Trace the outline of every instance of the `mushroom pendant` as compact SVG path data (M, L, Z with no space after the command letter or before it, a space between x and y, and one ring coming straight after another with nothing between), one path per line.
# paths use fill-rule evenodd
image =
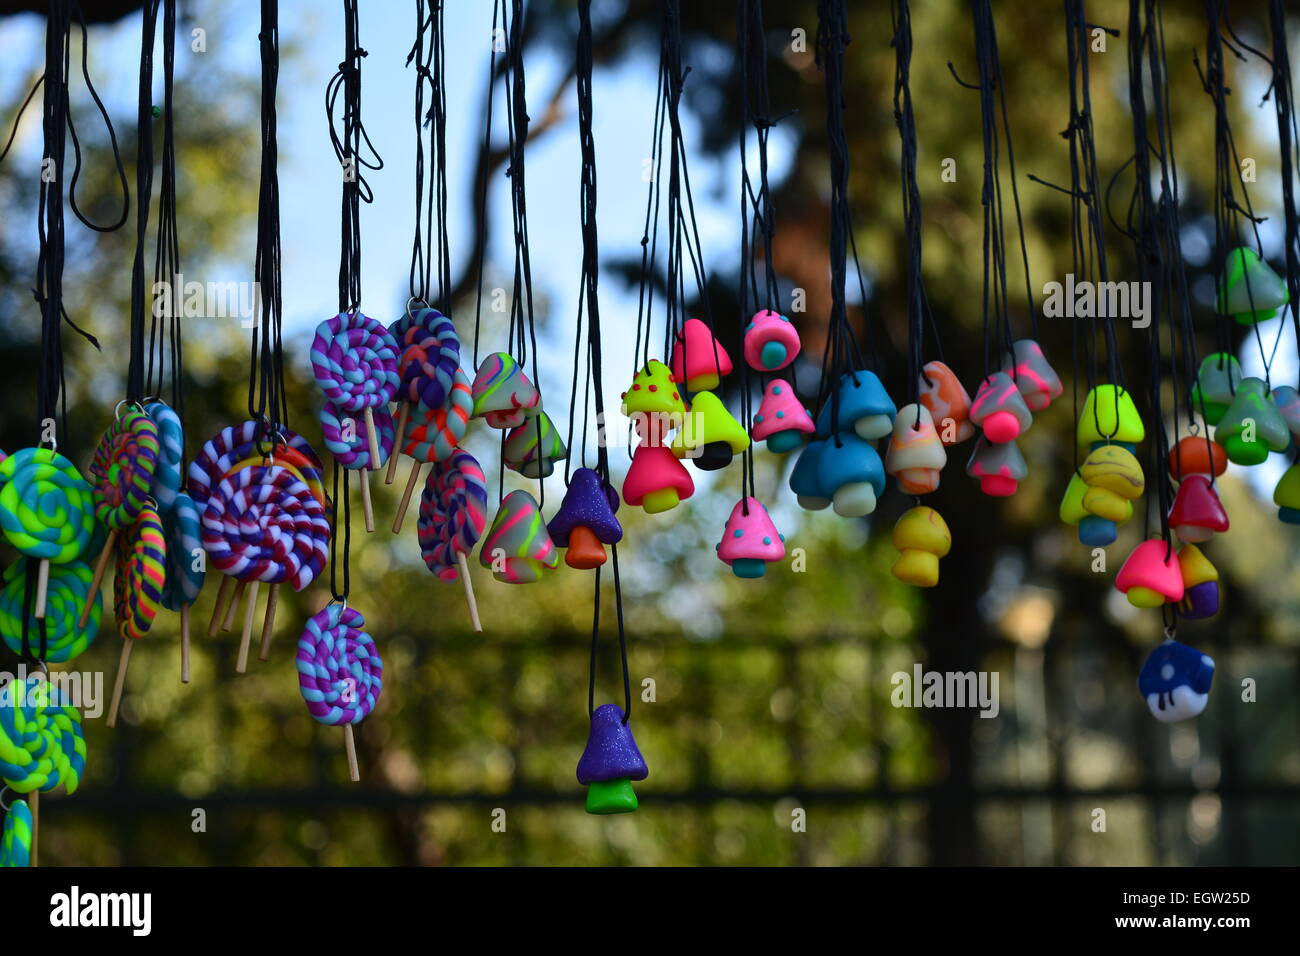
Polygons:
M615 515L619 502L617 492L592 469L584 467L574 471L560 508L547 525L554 544L566 549L565 564L576 569L589 570L601 567L607 560L605 545L614 544L621 540L623 533L621 526Z
M939 581L939 562L951 549L951 533L942 516L931 507L917 506L902 514L893 530L892 541L899 554L890 571L896 579L918 587L934 587Z
M753 579L763 577L769 563L782 560L785 555L784 536L779 534L765 506L753 496L742 499L734 506L723 532L723 536L716 548L719 559L729 566L737 577Z
M1146 701L1152 715L1162 722L1175 722L1197 716L1205 709L1212 683L1215 664L1211 658L1189 646L1170 639L1156 648L1144 663L1138 678L1139 692Z
M587 788L586 811L593 814L609 814L635 811L639 805L632 783L648 777L648 769L633 737L623 710L611 703L597 708L592 715L588 741L577 767L577 780Z

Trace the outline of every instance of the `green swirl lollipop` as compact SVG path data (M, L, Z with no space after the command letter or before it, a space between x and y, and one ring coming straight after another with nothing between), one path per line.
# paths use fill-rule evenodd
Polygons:
M46 652L44 660L49 663L63 663L74 659L86 650L96 639L101 621L101 598L97 591L92 594L89 590L92 579L92 569L81 560L51 567L49 575L46 615ZM23 654L23 622L28 573L33 570L26 561L19 561L5 573L0 594L0 637L12 652L19 655ZM40 646L40 626L33 609L28 615L27 646L31 653L36 654ZM91 603L91 612L86 626L80 626L78 620L87 602Z
M93 497L90 485L67 459L52 449L33 447L19 450L0 463L0 528L9 542L24 555L60 564L74 560L83 553L93 534L95 522Z

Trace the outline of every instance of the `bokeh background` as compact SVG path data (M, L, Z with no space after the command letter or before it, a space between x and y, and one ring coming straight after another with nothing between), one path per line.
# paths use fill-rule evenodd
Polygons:
M652 678L656 701L635 703L632 727L651 768L635 815L589 817L573 772L586 737L586 681L593 601L591 575L562 568L539 586L507 587L474 570L486 632L472 634L459 587L434 580L420 562L412 516L400 538L387 531L399 486L376 486L377 532L353 528L353 603L364 611L386 662L382 702L357 733L363 782L348 783L340 731L310 721L297 694L292 652L302 620L328 599L323 587L282 598L271 661L234 675L236 634L202 636L215 587L196 606L194 682L179 683L176 620L167 614L135 651L119 729L88 722L89 768L83 790L43 802L43 864L1293 864L1300 860L1300 736L1297 541L1268 500L1283 458L1249 471L1235 467L1219 484L1233 527L1207 550L1223 577L1223 611L1179 633L1219 663L1211 704L1198 720L1171 726L1154 722L1135 690L1136 669L1162 635L1158 616L1129 608L1110 580L1144 529L1132 521L1099 573L1055 511L1072 463L1069 395L1037 420L1022 444L1032 472L1011 500L982 498L957 449L933 500L955 535L939 587L923 593L893 582L888 528L909 502L892 492L865 522L800 512L783 482L790 462L758 452L757 487L807 570L775 566L761 582L739 582L714 558L713 545L740 487L738 467L698 481L697 496L665 517L626 512L622 567L634 689ZM183 0L176 83L181 261L187 280L251 280L258 162L258 3ZM968 383L980 376L981 215L979 101L948 72L975 75L969 14L958 0L915 3L913 74L925 219L925 274L948 360ZM306 352L314 324L335 311L339 180L323 114L324 88L343 52L341 4L284 0L279 110L286 325L294 428L320 441ZM566 421L580 260L573 3L538 0L527 5L528 185L545 407ZM658 8L648 0L597 0L595 101L608 403L629 380L658 45ZM813 394L827 314L828 167L822 78L813 61L815 3L775 0L766 5L773 112L782 117L770 141L782 294L806 290L799 388ZM852 321L872 325L890 389L905 389L904 259L888 4L853 4L847 72L852 201L869 300L849 289ZM486 241L485 289L509 288L513 250L501 139L483 149L492 3L476 0L448 7L450 240L456 317L463 339L473 335L477 241ZM1064 20L1057 4L1001 4L996 13L1035 290L1070 271L1067 198L1024 177L1069 183ZM363 308L387 321L404 308L413 222L413 2L361 2L364 121L385 162L363 215ZM687 4L685 131L713 312L730 329L738 313L739 115L733 3ZM132 235L91 233L70 219L65 293L72 318L100 338L101 352L67 335L71 422L59 445L83 465L124 390ZM0 177L0 447L32 444L39 311L33 301L40 110L27 111ZM1206 32L1199 4L1168 4L1166 29L1186 235L1202 354L1212 344L1212 112L1191 60ZM202 318L185 326L189 449L244 415L248 335L235 318ZM139 8L129 0L87 2L91 72L111 113L133 185ZM1275 130L1266 63L1229 57L1232 115L1241 153L1257 158L1265 250L1279 269L1282 235ZM1001 714L892 708L890 675L920 662L928 669L997 671ZM0 2L0 112L6 131L42 64L42 2ZM1100 173L1107 179L1131 154L1124 36L1090 58ZM118 203L105 132L78 77L71 104L88 155L77 199L90 216L111 219ZM605 589L598 700L621 700L610 588ZM1072 380L1069 319L1043 321L1042 341L1063 377ZM1273 383L1296 381L1296 341L1275 320L1261 331L1278 348ZM1240 4L1232 24L1254 47L1268 48L1263 4ZM120 647L107 631L77 665L112 678ZM1113 277L1134 279L1128 242L1108 232ZM1125 3L1088 3L1090 20L1123 30ZM484 352L505 343L502 315L482 311ZM466 444L495 471L495 437L480 427ZM1145 335L1120 328L1127 364L1141 368ZM477 183L489 184L487 216L476 215ZM204 29L207 52L192 53L186 38ZM1257 370L1258 348L1243 342L1242 362ZM956 182L940 179L944 158L956 159ZM1257 682L1257 701L1242 702L1243 679ZM792 49L794 30L805 31L808 53ZM807 832L790 827L802 807Z

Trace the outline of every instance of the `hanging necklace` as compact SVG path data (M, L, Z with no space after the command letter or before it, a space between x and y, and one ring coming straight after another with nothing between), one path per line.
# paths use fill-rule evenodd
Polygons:
M360 46L357 0L343 0L345 56L326 88L326 107L331 139L343 176L337 315L318 325L310 354L316 382L330 406L329 413L344 421L358 447L350 460L344 452L334 454L329 527L330 603L307 622L298 643L297 662L302 696L312 717L325 725L342 726L350 779L360 780L353 728L372 712L382 688L383 663L361 613L350 605L351 507L344 462L360 464L363 502L367 500L368 471L378 469L383 454L380 434L391 436L392 427L387 408L398 387L398 345L384 325L362 312L360 205L374 200L362 169L379 170L384 166L365 129L362 114L362 62L368 53ZM281 499L293 498L305 504L310 497L301 495L301 484L286 468L264 467L262 480L281 489ZM335 110L342 105L341 125L335 123ZM363 425L352 418L361 411Z
M1037 343L1037 314L1031 285L1004 80L991 1L977 0L972 5L983 145L983 279L984 375L970 407L969 418L980 430L966 472L980 480L981 491L994 496L1013 495L1029 469L1015 441L1032 426L1032 412L1045 409L1062 391L1062 384ZM1026 306L1033 338L1016 340L1012 329L1007 274L1006 228L1001 170L1004 152L1025 285Z
M1296 151L1300 143L1300 134L1297 130L1285 8L1281 0L1269 0L1269 14L1272 43L1272 93L1277 118L1283 207L1285 228L1286 278L1292 325L1300 348L1300 216L1297 211L1293 178L1296 168ZM1289 524L1300 523L1300 467L1296 458L1300 451L1292 450L1292 463L1275 487L1273 498L1279 509L1279 519ZM1300 431L1300 393L1289 384L1273 389L1274 402L1286 420L1294 438Z
M461 580L474 631L483 631L467 560L486 527L487 486L480 462L458 445L467 428L473 405L469 380L461 368L461 343L450 315L450 259L447 224L445 38L442 2L435 2L427 15L424 0L417 0L417 36L406 63L415 67L416 184L415 225L410 274L410 296L405 314L389 328L402 347L397 433L403 438L398 448L413 458L412 472L394 521L393 532L399 533L423 460L434 461L420 498L417 534L424 563L441 581ZM429 305L435 265L437 277L437 309ZM392 482L398 458L395 452L390 458L386 482ZM425 184L425 131L432 168Z
M845 50L849 42L845 0L820 0L818 6L817 61L825 76L826 121L831 173L830 287L832 304L827 341L823 356L814 440L802 450L788 480L801 506L814 511L830 507L843 517L863 517L874 512L885 485L885 467L873 442L891 433L897 410L876 372L871 370L847 317L846 296L847 269L850 250L858 275L864 310L867 300L857 261L848 194L849 150L844 121ZM876 358L870 344L867 351L872 361Z
M935 491L947 457L931 408L923 400L923 386L932 401L948 401L950 413L963 403L964 388L959 396L938 394L937 381L948 367L922 366L925 317L929 308L922 275L922 207L916 171L917 139L910 84L913 43L908 0L895 0L893 10L895 61L894 109L901 145L902 198L908 250L907 271L907 299L909 338L908 369L911 403L900 409L895 419L885 462L887 472L895 477L901 491L914 496L915 505L900 517L891 535L899 556L891 569L895 578L916 586L931 587L939 582L939 560L951 549L951 532L937 510L920 504L920 496ZM954 418L939 423L955 435L959 422ZM926 369L935 377L926 379Z
M653 323L664 156L664 131L673 102L670 93L670 60L676 57L680 71L680 56L669 51L677 8L666 3L661 8L661 41L650 159L645 173L649 178L638 291L638 309L634 357L635 369L631 386L621 394L621 413L629 419L630 466L623 483L623 501L652 515L670 510L694 494L694 481L672 447L671 432L685 429L688 419L683 368L673 371L661 358L652 358ZM666 315L661 350L654 353L666 356L675 332L673 317L680 294L670 276L664 293ZM670 175L669 234L680 233L680 170ZM711 352L712 334L701 322L691 327L695 333L702 325L708 339L699 350L692 350L692 360ZM682 161L675 134L670 133L670 164L675 169ZM671 260L678 246L673 239L669 245L669 274L677 274ZM714 373L725 365L721 353L712 364ZM706 361L698 371L707 378ZM703 385L706 379L697 377L696 384ZM684 354L679 354L679 366L683 364Z
M508 56L505 90L514 251L513 289L508 337L510 351L493 353L480 364L473 383L474 417L482 417L490 427L502 430L498 509L480 551L480 562L500 582L514 584L533 583L557 567L560 558L541 514L545 501L543 480L568 453L549 416L542 409L542 392L537 386L537 350L526 200L525 150L529 127L523 54L524 12L522 0L512 0L508 17L504 0L498 0ZM505 494L504 471L507 467L537 481L538 497L522 489ZM533 380L524 373L531 353Z
M1242 167L1227 109L1228 93L1224 48L1243 61L1245 56L1221 34L1227 22L1223 0L1206 0L1206 57L1203 71L1197 58L1196 62L1206 92L1214 103L1215 181L1215 253L1223 268L1215 279L1218 353L1206 359L1197 380L1201 393L1209 401L1207 423L1215 427L1214 438L1224 449L1229 461L1247 466L1264 462L1270 453L1284 451L1290 444L1290 432L1273 399L1270 372L1274 351L1265 346L1257 323L1270 318L1290 300L1289 287L1264 260L1258 226L1261 219L1254 212L1248 189L1239 172ZM1244 377L1232 351L1232 326L1227 317L1246 327L1255 340L1263 369L1263 377ZM1245 233L1250 244L1234 246Z
M760 304L756 247L761 233L765 268L764 296L769 306L777 302L777 286L772 259L774 212L768 175L767 143L771 125L767 87L767 64L761 0L737 0L737 52L740 69L742 111L739 142L741 166L741 259L738 319L744 330L740 399L741 421L755 439L764 439L787 449L801 445L803 436L815 430L810 413L800 403L790 382L773 377L764 392L764 405L756 415L752 409L753 374L767 375L791 364L800 350L800 339L789 319L766 307L745 321L751 307ZM741 498L732 508L716 550L718 556L738 578L763 578L769 564L784 559L786 546L767 509L756 494L753 444L748 441L741 452ZM755 196L749 174L747 152L748 128L754 126L759 166L759 188Z
M566 562L572 567L594 570L592 638L589 659L588 709L590 730L587 746L577 765L577 781L587 788L586 811L597 815L635 811L639 804L631 782L645 779L649 772L629 727L632 699L618 553L622 530L614 514L619 499L609 480L609 461L603 428L604 414L598 281L597 190L592 96L593 46L590 0L579 0L579 28L576 52L577 101L581 152L580 202L583 248L576 349L580 350L584 324L587 378L583 396L584 409L590 391L598 428L595 469L586 467L586 430L582 440L582 466L569 475L566 467L567 490L560 508L550 522L550 534L566 551ZM609 545L624 703L595 706L600 634L601 583L605 545ZM577 413L577 363L569 433L571 437Z
M33 867L39 863L40 794L62 785L73 794L85 769L86 755L81 715L58 687L48 681L48 662L65 662L79 656L96 638L102 612L98 578L83 560L96 547L98 505L92 487L57 449L59 408L62 403L63 437L69 435L62 327L64 322L98 349L97 341L74 324L64 309L62 287L65 258L63 174L67 134L72 136L76 164L69 180L68 203L77 218L96 231L112 231L126 221L129 203L126 178L112 125L88 73L88 39L79 8L69 0L52 0L47 13L44 73L20 109L19 118L43 83L43 159L37 215L39 250L34 293L41 312L40 361L37 376L37 444L0 457L0 531L21 557L6 573L0 596L0 627L5 645L20 658L20 667L34 666L35 674L8 682L0 693L0 735L9 750L40 752L42 760L6 764L0 775L0 806L5 812L0 864ZM78 209L74 194L83 158L69 109L68 83L71 59L71 30L74 13L82 25L82 74L108 131L123 192L123 212L118 222L102 226L87 219ZM17 128L18 119L0 158L7 154ZM5 792L22 794L24 798L5 800Z

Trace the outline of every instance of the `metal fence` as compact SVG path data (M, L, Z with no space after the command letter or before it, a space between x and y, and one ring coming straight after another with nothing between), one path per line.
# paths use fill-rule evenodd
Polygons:
M637 637L631 658L634 690L651 678L654 702L636 700L632 724L651 769L637 813L616 818L587 816L573 770L585 740L587 635L568 633L485 644L481 640L389 639L384 698L357 735L364 781L348 783L339 729L315 726L300 707L288 640L244 678L233 675L231 640L198 643L194 684L182 689L175 677L175 645L166 640L141 642L118 731L90 723L91 771L82 793L44 801L42 857L45 864L935 864L1292 864L1300 859L1300 670L1294 649L1256 647L1221 652L1212 705L1198 720L1170 727L1151 720L1132 683L1141 650L1053 641L1038 649L999 644L984 664L1000 675L1000 714L992 720L969 714L970 774L951 773L949 741L927 711L892 706L890 674L910 670L919 656L912 642L828 637L795 644L733 635L709 642ZM1235 702L1242 674L1254 675L1263 703Z

